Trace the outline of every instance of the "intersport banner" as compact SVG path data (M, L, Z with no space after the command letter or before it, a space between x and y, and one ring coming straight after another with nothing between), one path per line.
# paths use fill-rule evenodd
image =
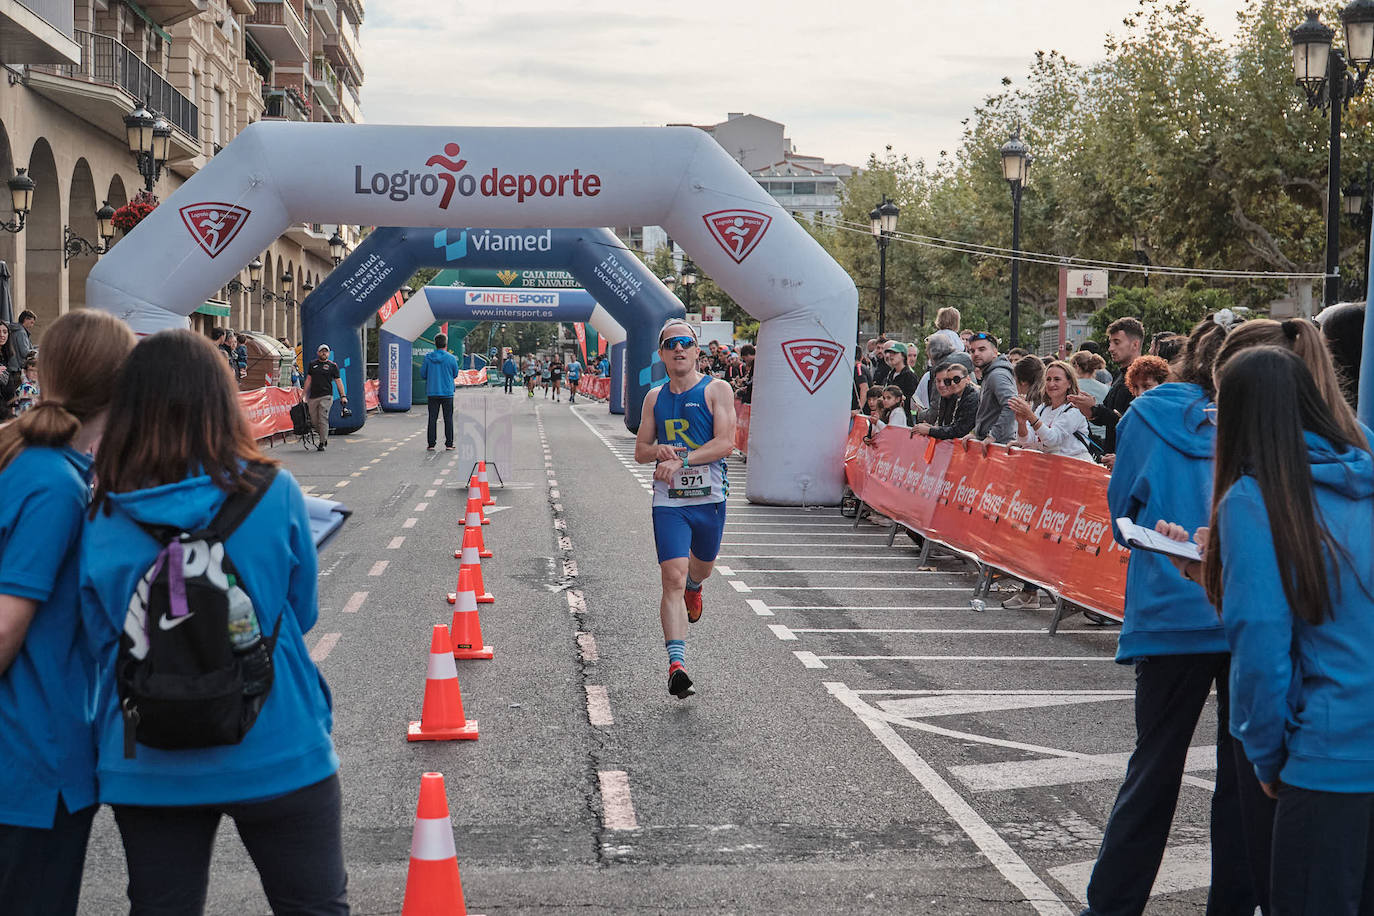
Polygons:
M889 426L878 433L872 444L864 440L868 422L861 417L852 426L846 449L845 468L848 485L868 506L916 531L1022 579L1050 589L1068 601L1121 621L1129 552L1113 540L1107 500L1108 472L1094 463L994 445L985 458L981 444L966 445L961 440L935 440Z

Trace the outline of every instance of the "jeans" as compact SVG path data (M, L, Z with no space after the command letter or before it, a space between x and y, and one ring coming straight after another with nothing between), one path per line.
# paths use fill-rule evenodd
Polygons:
M427 445L431 448L435 447L437 439L437 421L441 410L443 415L445 435L445 443L447 447L454 447L454 431L453 410L454 400L453 396L445 397L428 396L427 400L428 410L427 437Z
M315 428L321 445L327 445L329 428L329 418L333 400L333 395L316 398L311 398L306 401L311 425Z
M232 817L242 841L256 867L267 899L275 916L339 916L349 913L341 836L341 796L337 775L269 801L178 807L112 806L124 845L128 867L131 916L177 916L204 912L212 847L221 816Z
M512 393L515 379L514 375L504 375L504 393Z
M1137 660L1135 710L1137 737L1124 780L1111 814L1087 890L1088 909L1082 911L1093 916L1138 916L1144 911L1164 853L1181 786L1186 757L1194 730L1214 682L1217 690L1218 735L1216 781L1211 807L1212 877L1206 911L1209 916L1252 916L1257 904L1246 853L1239 778L1256 779L1251 772L1238 775L1229 727L1229 654L1217 653L1150 657Z
M1272 899L1274 916L1367 916L1374 913L1374 807L1374 793L1337 793L1309 790L1285 785L1280 787L1273 834L1273 874Z
M92 805L74 813L69 812L60 798L52 829L32 828L0 824L0 909L9 916L73 916L77 911L84 862L91 825L98 806Z

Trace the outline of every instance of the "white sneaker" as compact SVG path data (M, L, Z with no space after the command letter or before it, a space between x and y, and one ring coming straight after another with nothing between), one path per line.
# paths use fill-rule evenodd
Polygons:
M1038 592L1027 593L1023 591L1019 591L1013 596L1003 601L1001 607L1005 609L1017 610L1034 608L1037 609L1040 607L1040 597Z

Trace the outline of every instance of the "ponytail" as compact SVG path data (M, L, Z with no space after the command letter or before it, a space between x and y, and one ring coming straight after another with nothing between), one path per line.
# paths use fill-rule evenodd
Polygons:
M17 419L0 429L0 471L7 467L22 450L29 446L61 447L69 445L81 429L81 421L62 406L53 402L40 402Z

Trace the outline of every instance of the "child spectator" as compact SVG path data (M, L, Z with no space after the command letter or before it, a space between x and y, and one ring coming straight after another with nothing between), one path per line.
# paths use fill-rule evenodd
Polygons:
M38 377L38 356L37 352L31 352L25 361L24 372L16 398L15 405L15 411L16 415L26 412L36 404L42 394Z
M1143 392L1154 388L1168 381L1170 376L1170 364L1161 356L1142 356L1134 360L1126 372L1126 384L1133 397L1139 397ZM1185 342L1188 338L1182 338Z

